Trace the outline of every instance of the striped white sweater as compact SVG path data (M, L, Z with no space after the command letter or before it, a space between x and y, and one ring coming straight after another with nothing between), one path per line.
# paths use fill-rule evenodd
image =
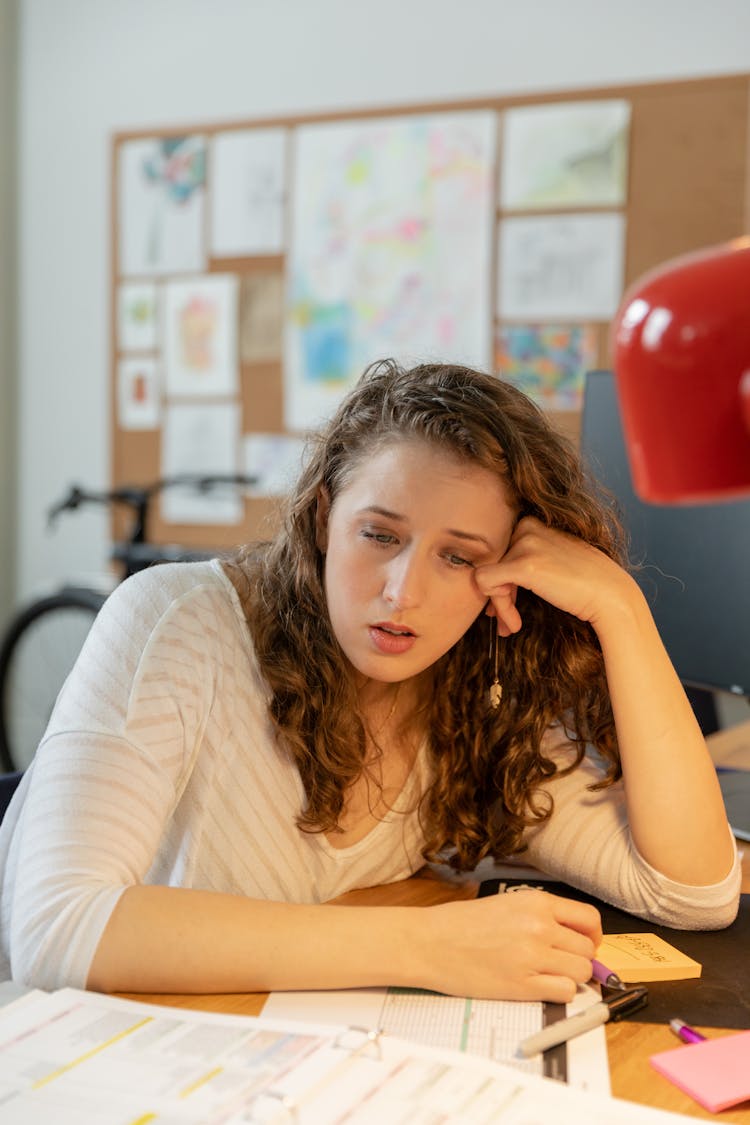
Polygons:
M129 884L152 883L216 890L276 901L321 902L354 888L403 879L421 866L422 837L415 809L429 776L423 750L392 813L355 846L335 849L322 834L302 834L294 824L305 798L297 769L276 745L266 710L267 688L258 669L247 624L233 588L218 562L156 566L123 584L109 597L59 698L44 739L0 827L0 975L43 988L84 986L97 944L120 894ZM550 824L530 835L528 858L551 873L633 911L673 925L711 928L729 924L736 910L740 865L718 886L697 889L675 885L651 869L631 846L620 788L593 795L585 791L597 768L588 763L569 777L554 781L555 812Z

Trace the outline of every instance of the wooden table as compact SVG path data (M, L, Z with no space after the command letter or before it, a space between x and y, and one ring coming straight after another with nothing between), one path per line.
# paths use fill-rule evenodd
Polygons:
M716 765L728 768L750 769L750 720L710 735L706 740L712 759Z
M654 1071L647 1060L652 1054L675 1047L679 1043L667 1026L627 1020L605 1026L612 1091L616 1097L714 1122L750 1125L750 1102L739 1108L712 1115ZM428 871L401 883L351 893L338 901L360 905L431 905L462 898L474 898L479 883L469 881L459 884L442 882ZM132 999L178 1007L247 1015L260 1015L267 997L265 993L223 995L127 994ZM745 745L750 733L749 723L736 728L736 734L723 732L717 737L721 757L731 756L735 746ZM750 894L750 844L739 842L746 853L743 857L743 891ZM701 1031L712 1037L732 1033L726 1030L701 1027Z
M617 1097L707 1120L750 1125L750 1103L735 1111L725 1111L718 1117L707 1112L653 1070L648 1061L651 1054L677 1046L678 1042L668 1027L628 1020L605 1027L609 1059L612 1094ZM477 882L446 883L427 872L404 882L350 893L337 901L359 905L432 905L457 899L475 897L478 887ZM266 992L222 995L126 994L132 999L178 1007L247 1015L260 1015L267 996ZM722 1029L700 1028L711 1037L732 1033ZM750 890L750 867L746 858L744 865L746 889Z

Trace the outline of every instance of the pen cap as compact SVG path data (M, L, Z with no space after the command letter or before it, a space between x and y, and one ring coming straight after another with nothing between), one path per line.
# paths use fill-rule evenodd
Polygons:
M648 1002L648 990L641 985L615 994L605 1000L610 1012L610 1020L615 1021L630 1015L646 1006Z

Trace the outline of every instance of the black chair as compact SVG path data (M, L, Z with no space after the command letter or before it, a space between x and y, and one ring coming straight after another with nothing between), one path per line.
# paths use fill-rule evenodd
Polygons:
M0 775L0 822L23 775L22 771Z

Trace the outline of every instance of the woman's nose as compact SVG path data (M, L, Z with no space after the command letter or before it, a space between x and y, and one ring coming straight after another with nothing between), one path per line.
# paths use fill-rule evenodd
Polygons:
M404 551L389 562L384 590L384 598L388 603L396 608L402 609L411 608L419 604L423 597L425 577L424 572L424 565L414 552Z

